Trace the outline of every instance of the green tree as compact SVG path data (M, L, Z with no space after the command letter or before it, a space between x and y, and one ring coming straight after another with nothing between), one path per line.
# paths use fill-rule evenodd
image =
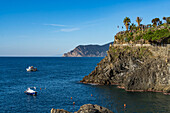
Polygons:
M170 17L163 17L163 20L168 24L170 24Z
M168 17L166 18L167 24L170 24L170 17Z
M131 22L129 17L127 17L123 20L124 25L125 25L127 31L129 28L129 26Z
M147 27L150 28L153 26L151 24L147 24Z
M137 17L136 21L138 24L139 27L142 20L142 18L141 17Z
M162 21L158 21L160 22L157 24L162 25Z
M163 17L163 19L166 23L166 17Z
M159 18L155 18L153 19L152 20L153 26L157 26L159 21L161 20Z
M136 26L133 22L130 26L130 30L133 30Z

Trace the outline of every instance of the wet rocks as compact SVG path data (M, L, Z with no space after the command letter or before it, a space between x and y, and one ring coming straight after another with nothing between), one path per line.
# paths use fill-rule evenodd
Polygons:
M82 106L81 106L79 110L73 113L114 113L112 111L104 107L97 105L90 104L86 104ZM71 113L67 111L62 109L56 109L52 108L51 111L51 113Z
M56 109L52 108L51 111L51 113L72 113L70 112L69 112L63 109Z

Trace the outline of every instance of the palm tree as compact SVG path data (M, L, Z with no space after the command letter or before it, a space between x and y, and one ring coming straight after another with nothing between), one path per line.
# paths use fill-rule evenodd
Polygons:
M162 25L162 21L158 21L160 22L157 24Z
M147 24L147 27L151 28L153 26L151 24Z
M153 19L152 20L153 26L157 26L159 21L161 20L159 18L155 18Z
M165 17L163 17L163 19L166 23L167 18Z
M168 17L166 18L167 24L170 24L170 17Z
M130 30L133 30L136 26L133 22L130 26Z
M151 19L153 20L151 21L153 24L153 26L156 26L156 22L155 19Z
M141 23L142 19L141 17L137 17L136 21L138 24L139 27L140 25L140 21Z
M123 21L124 24L126 28L127 31L131 22L129 17L126 17Z

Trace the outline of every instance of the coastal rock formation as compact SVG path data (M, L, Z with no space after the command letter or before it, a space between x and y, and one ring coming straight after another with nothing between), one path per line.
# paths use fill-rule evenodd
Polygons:
M97 64L97 66L94 71L92 71L89 75L84 77L80 82L85 83L90 83L102 85L113 85L111 84L120 85L117 87L123 88L128 91L158 91L166 93L170 93L170 45L168 44L164 46L144 46L136 44L137 45L114 46L113 44L109 49L109 51L107 51L107 55L101 62Z
M113 112L106 108L98 105L86 104L82 106L81 106L79 110L76 112L73 113L113 113ZM52 108L51 111L51 113L71 113L67 111L62 109L56 109Z
M56 109L52 108L51 111L51 113L72 113L70 112L69 112L63 109Z
M63 57L104 57L106 56L106 52L109 48L109 45L113 43L112 42L104 45L99 46L101 45L80 45L78 46L73 50L69 52L64 54Z

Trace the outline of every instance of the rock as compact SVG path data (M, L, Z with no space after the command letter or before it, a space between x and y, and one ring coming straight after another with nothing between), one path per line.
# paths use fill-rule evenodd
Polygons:
M82 106L81 106L79 110L76 112L73 113L114 113L112 111L104 107L98 105L86 104ZM56 109L52 108L51 111L51 113L71 113L67 111L62 109Z
M74 113L114 113L108 109L104 107L99 106L99 105L86 104L82 106L81 106L79 110L76 112Z
M72 113L65 110L61 109L56 109L52 108L51 111L51 113Z
M109 85L113 84L120 85L120 87L124 87L126 91L156 91L170 93L170 56L168 50L170 50L170 46L168 44L166 47L152 46L144 46L146 47L140 46L133 46L135 47L129 46L116 46L112 45L114 46L110 47L106 57L99 63L98 64L94 71L93 71L87 76L83 78L84 79L79 82L86 83L93 83L103 85Z

